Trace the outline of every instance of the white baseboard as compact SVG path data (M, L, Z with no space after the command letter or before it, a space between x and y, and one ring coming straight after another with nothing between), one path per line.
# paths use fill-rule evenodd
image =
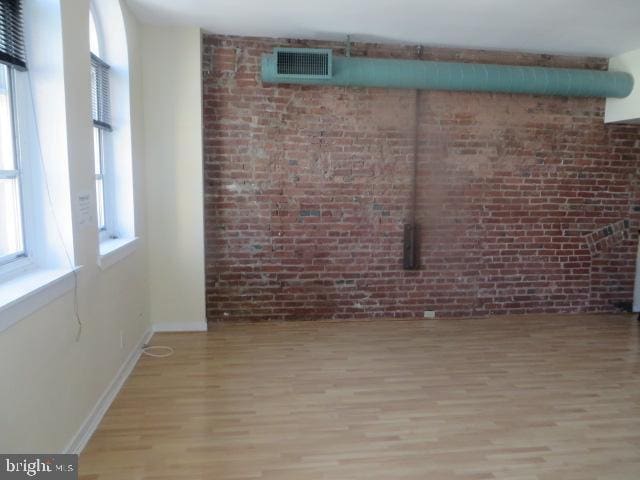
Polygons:
M154 324L144 334L133 349L109 385L100 397L95 405L65 449L63 453L80 454L99 425L105 414L137 363L142 353L142 347L149 342L154 332L201 332L207 330L207 322L167 322Z
M200 332L207 331L207 321L201 321L199 322L166 322L156 323L152 324L153 332Z
M138 342L119 370L114 378L99 399L70 442L65 449L63 453L80 454L97 428L108 409L134 368L142 352L141 350L143 345L149 342L153 333L153 329L149 328Z

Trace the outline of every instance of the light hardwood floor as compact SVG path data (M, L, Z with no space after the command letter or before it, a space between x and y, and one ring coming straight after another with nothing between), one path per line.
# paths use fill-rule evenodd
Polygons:
M165 359L143 357L80 458L80 479L300 480L397 479L622 480L640 479L640 360L639 325L631 315L510 317L470 320L259 323L215 326L207 333L157 334L152 343L175 346L176 355Z

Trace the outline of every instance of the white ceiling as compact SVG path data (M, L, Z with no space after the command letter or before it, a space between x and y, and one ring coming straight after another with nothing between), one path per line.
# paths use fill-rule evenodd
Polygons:
M356 41L421 44L428 46L446 46L564 54L610 56L640 48L640 0L322 0L318 1L288 0L127 0L134 12L143 22L161 25L181 25L198 26L208 32L222 34L331 40L343 40L348 33Z

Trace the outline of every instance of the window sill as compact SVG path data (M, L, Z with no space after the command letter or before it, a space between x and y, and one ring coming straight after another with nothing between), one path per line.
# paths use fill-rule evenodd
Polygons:
M39 310L57 298L72 290L75 285L75 276L80 267L73 269L33 269L10 280L0 283L0 332L4 331L25 317Z
M103 270L108 268L122 260L137 250L138 242L138 237L132 237L134 238L114 239L106 240L100 243L100 255L98 260L98 264Z

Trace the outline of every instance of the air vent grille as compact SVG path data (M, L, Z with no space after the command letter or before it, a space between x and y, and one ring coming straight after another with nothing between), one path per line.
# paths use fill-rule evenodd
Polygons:
M277 66L277 76L285 77L306 78L331 78L332 74L332 53L330 49L279 48L278 48L274 50L276 56Z

